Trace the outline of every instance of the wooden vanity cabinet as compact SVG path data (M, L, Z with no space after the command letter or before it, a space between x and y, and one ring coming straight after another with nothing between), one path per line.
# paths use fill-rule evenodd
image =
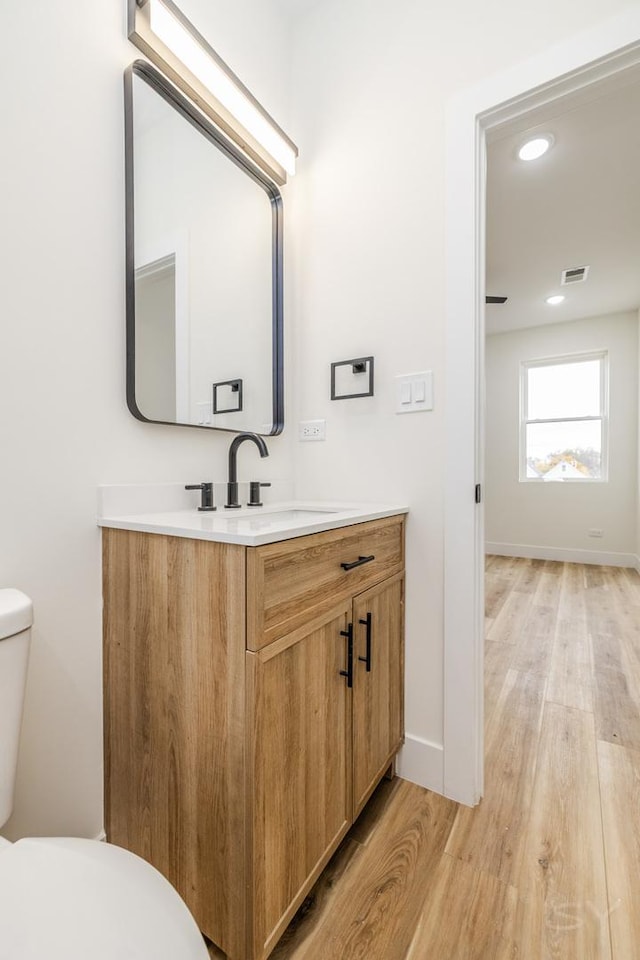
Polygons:
M403 627L404 517L396 516L256 548L114 529L103 530L104 585L106 822L108 839L131 849L155 865L179 890L203 931L233 960L262 960L267 957L397 752L403 738ZM374 556L347 571L340 566ZM352 642L352 672L347 660Z
M345 659L345 643L341 633L349 623L350 608L344 603L320 616L311 624L247 656L249 733L248 790L254 796L249 825L249 858L253 879L253 899L249 911L251 956L260 957L268 954L289 922L308 887L310 877L316 878L352 823L351 778L351 696L341 672Z
M354 668L353 705L353 819L358 816L390 761L397 751L403 736L403 696L404 674L403 639L404 574L397 574L356 597L353 606L354 639L357 659Z

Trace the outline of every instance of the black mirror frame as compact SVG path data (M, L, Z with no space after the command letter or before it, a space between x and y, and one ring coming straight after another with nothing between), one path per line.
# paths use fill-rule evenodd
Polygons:
M209 426L148 419L138 408L135 396L135 276L134 247L134 205L133 76L140 77L180 114L266 192L272 207L272 428L266 436L274 436L282 433L284 426L284 344L283 321L283 217L282 196L277 186L239 150L157 70L145 61L135 60L124 72L125 110L126 305L126 388L127 406L134 417L144 422L180 426L237 433L233 428Z

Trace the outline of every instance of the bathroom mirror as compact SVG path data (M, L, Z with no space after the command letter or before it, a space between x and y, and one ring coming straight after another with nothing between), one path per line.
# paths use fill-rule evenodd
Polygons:
M279 189L233 145L152 66L138 60L125 72L127 228L127 403L134 416L145 421L273 435L283 431L282 257L282 203Z

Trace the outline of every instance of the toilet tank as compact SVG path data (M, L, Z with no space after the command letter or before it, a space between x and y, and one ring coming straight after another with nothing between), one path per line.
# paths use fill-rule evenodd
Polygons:
M32 602L26 595L15 589L0 589L0 829L12 813L20 734L27 670L31 627L33 620Z

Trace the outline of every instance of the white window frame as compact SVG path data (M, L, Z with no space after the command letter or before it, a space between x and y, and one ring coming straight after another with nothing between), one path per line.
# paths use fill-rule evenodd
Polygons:
M529 424L599 421L601 425L601 476L597 478L585 477L581 479L573 478L561 481L565 483L608 483L609 396L609 374L608 351L601 350L585 353L580 353L521 361L520 368L520 427L519 478L520 482L531 483L545 482L543 477L527 477L527 451L526 446L527 428ZM596 360L600 362L600 415L572 417L528 419L528 373L530 369L538 367L569 364Z

